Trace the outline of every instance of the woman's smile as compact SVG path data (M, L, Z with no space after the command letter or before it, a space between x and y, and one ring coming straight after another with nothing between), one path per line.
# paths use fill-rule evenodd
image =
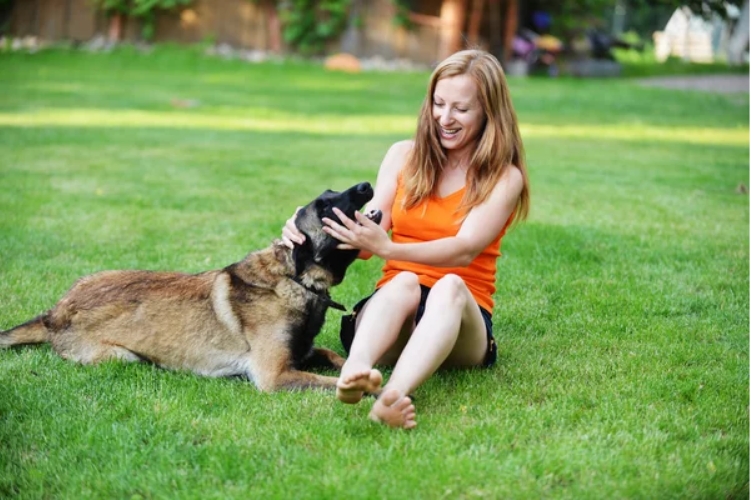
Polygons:
M454 139L457 135L461 129L457 128L449 129L442 127L440 127L441 136L446 139L449 140Z

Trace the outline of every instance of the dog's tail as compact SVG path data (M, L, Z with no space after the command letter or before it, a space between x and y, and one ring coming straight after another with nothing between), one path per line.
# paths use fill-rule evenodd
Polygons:
M44 315L41 315L31 320L6 331L0 332L0 348L8 347L16 345L29 344L36 344L48 342L48 335L49 331L44 322Z

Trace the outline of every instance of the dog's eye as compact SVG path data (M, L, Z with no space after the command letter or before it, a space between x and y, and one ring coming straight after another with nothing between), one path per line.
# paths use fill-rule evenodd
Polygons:
M330 201L326 200L322 200L320 199L316 201L318 211L325 211L330 209L331 205Z

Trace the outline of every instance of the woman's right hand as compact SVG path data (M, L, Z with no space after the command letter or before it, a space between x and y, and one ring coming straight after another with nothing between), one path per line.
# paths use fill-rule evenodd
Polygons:
M301 245L305 241L305 237L297 228L294 222L298 212L303 207L298 207L293 216L287 220L282 230L282 241L284 245L291 249L296 245Z

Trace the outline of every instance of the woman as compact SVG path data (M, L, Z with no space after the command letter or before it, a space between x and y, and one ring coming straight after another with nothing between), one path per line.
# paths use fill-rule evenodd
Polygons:
M503 70L495 57L481 50L465 50L450 56L435 69L421 110L415 140L395 143L389 150L380 166L374 196L366 209L379 209L384 213L379 226L358 212L354 221L337 211L341 223L325 218L325 231L342 242L342 248L359 248L361 259L375 255L387 260L374 294L354 306L354 337L338 383L337 398L346 403L358 403L366 392L379 392L383 377L374 364L394 365L394 370L369 414L372 419L393 427L412 428L416 425L415 410L408 395L439 368L489 366L495 362L496 352L491 320L496 266L501 240L511 222L525 219L529 208L529 187L522 142ZM301 244L304 238L289 219L282 233L286 245ZM343 328L342 339L346 349L352 335Z

